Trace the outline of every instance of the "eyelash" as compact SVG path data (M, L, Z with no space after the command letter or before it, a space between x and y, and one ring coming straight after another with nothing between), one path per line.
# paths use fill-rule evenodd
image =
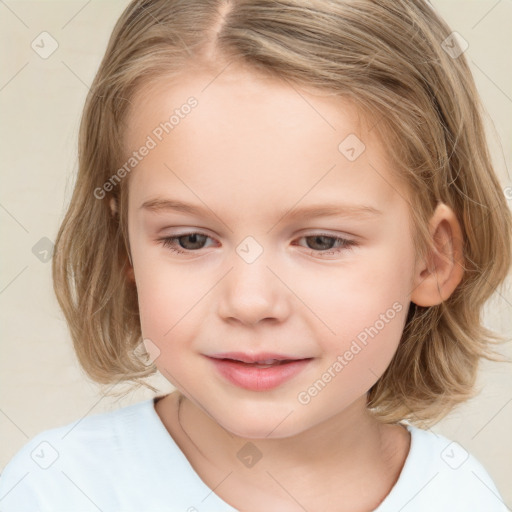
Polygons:
M335 242L341 242L342 246L334 249L328 249L317 251L313 249L309 249L321 255L333 251L337 254L345 250L351 250L359 244L354 240L337 237L324 233L318 233L318 234L303 236L298 239L305 238L323 237L334 240ZM182 250L174 245L180 238L195 235L201 235L211 239L209 236L199 232L190 232L171 237L164 237L157 240L165 247L174 253L181 254L191 254L200 250L201 249L193 250Z

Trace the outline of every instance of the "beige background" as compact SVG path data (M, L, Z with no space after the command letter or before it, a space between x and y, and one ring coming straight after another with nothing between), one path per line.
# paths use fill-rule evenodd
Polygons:
M123 398L104 397L97 385L88 380L77 365L65 323L52 291L50 262L40 261L31 250L45 236L53 242L71 193L76 167L76 142L79 120L86 93L103 55L109 35L117 18L126 5L126 1L6 1L0 2L0 30L2 59L0 82L2 185L0 195L0 221L3 243L0 283L0 308L2 324L0 427L3 441L0 456L1 469L20 447L42 430L76 421L84 416L110 410L151 397L151 392L142 389ZM510 68L512 4L509 0L435 0L434 4L455 31L459 32L469 44L467 54L488 113L487 123L494 161L504 188L512 186L507 170L512 162L512 73ZM512 365L484 363L478 381L480 393L476 399L460 407L432 429L459 443L482 462L496 483L508 506L512 508ZM511 338L512 298L510 277L486 308L484 323ZM31 42L44 31L50 33L60 46L45 60L31 48ZM163 392L174 389L162 376L149 380ZM502 351L512 358L512 348L509 342ZM508 188L508 197L512 199L512 188ZM123 390L120 385L111 391Z

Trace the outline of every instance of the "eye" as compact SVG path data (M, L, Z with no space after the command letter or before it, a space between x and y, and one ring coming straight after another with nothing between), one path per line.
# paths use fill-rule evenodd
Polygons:
M169 249L173 252L181 254L185 254L196 251L201 248L204 243L209 237L203 234L194 232L195 233L188 233L172 237L165 237L159 240L163 246ZM181 248L187 249L182 251ZM177 247L177 241L179 245Z
M320 255L332 254L336 254L348 249L351 249L359 244L354 240L337 237L326 234L316 234L302 237L300 239L310 240L312 242L308 242L308 248L312 249Z
M356 241L321 233L322 234L318 234L300 237L298 240L307 239L307 247L320 255L337 254L345 250L349 250L358 245ZM213 240L212 238L204 234L196 232L193 232L171 237L165 237L158 240L166 248L177 254L190 254L198 251L203 248L205 243L208 239Z

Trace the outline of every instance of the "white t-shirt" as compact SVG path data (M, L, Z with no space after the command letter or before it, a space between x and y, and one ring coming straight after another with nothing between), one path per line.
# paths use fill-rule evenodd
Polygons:
M14 456L0 475L0 511L5 512L91 512L237 512L202 481L163 424L154 407L154 398L110 412L92 415L70 424L41 432L25 444ZM481 464L458 444L434 433L406 425L411 434L411 447L398 481L375 512L504 512L508 510L491 478Z

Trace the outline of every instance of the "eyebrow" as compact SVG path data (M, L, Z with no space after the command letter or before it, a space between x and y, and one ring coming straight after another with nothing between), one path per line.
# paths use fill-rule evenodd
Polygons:
M324 204L315 204L291 210L282 214L280 218L287 217L293 219L303 216L310 218L336 216L356 216L369 217L382 214L383 212L369 205L349 204ZM141 205L139 209L156 213L168 211L176 211L201 216L207 216L213 213L209 208L172 199L155 198L146 201Z

